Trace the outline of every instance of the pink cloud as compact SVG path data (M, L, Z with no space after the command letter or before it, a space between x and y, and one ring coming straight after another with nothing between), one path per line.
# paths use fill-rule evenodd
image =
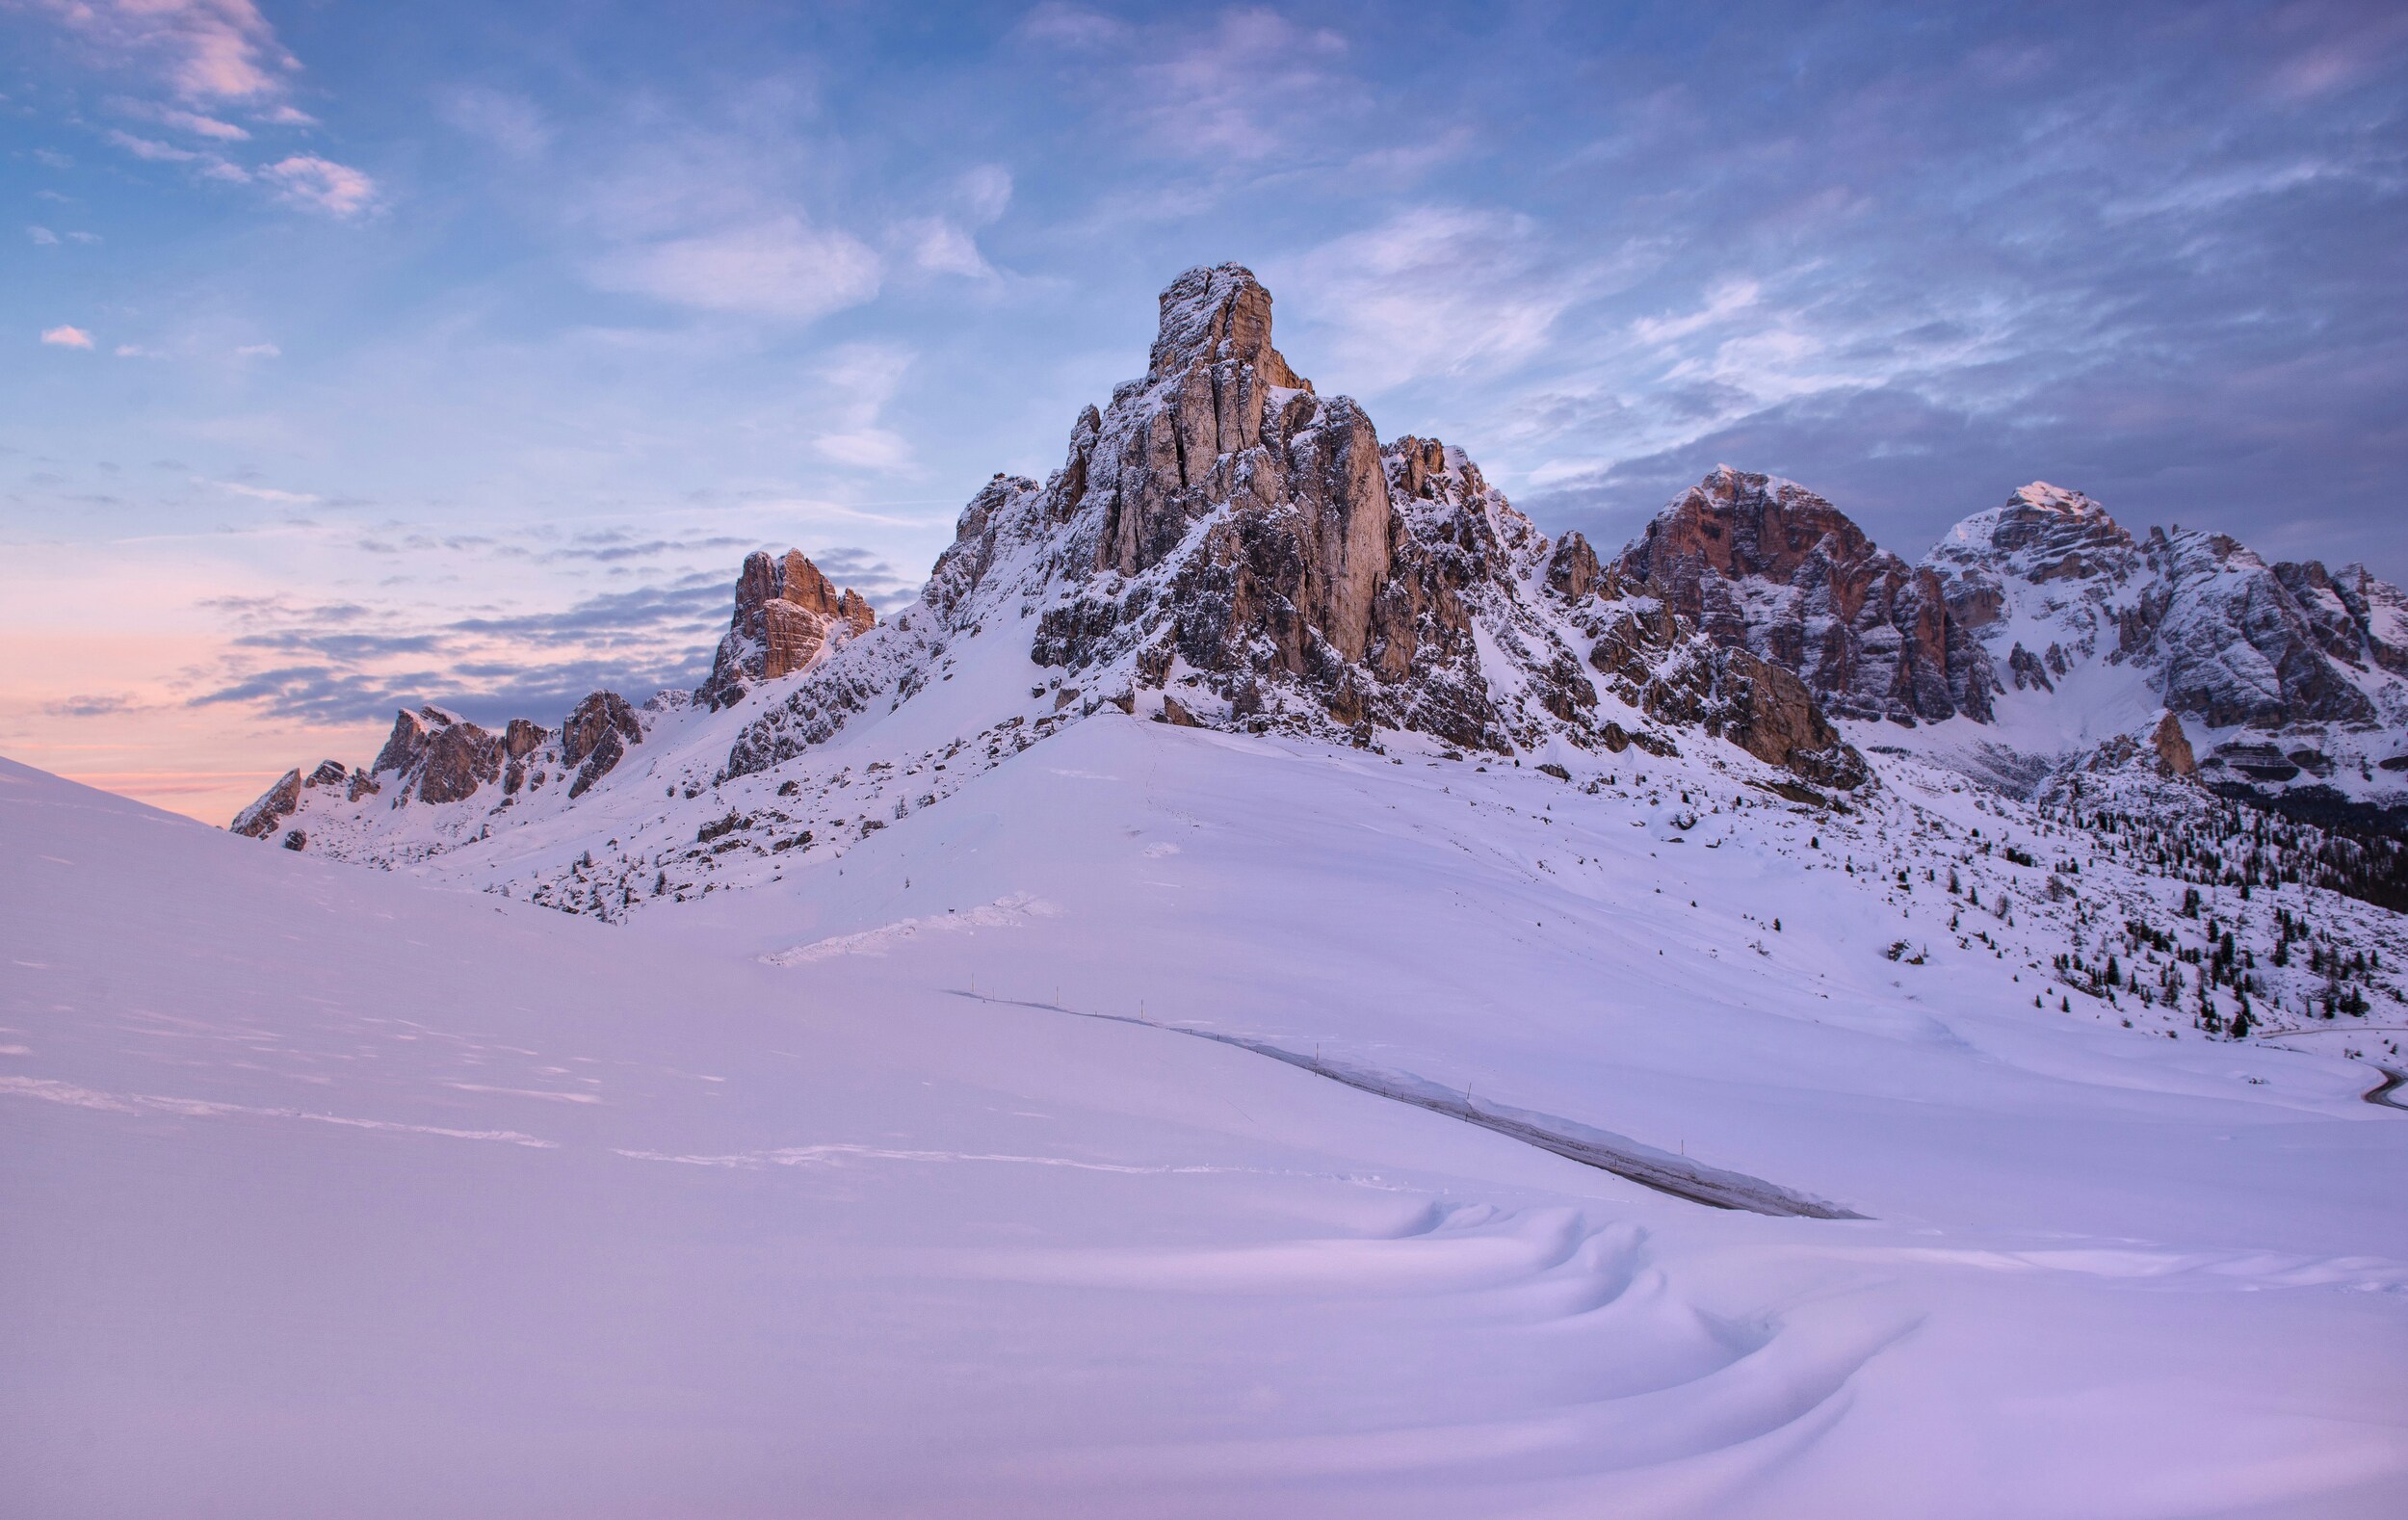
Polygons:
M351 217L368 209L376 202L377 183L363 171L315 155L294 155L261 169L260 174L280 186L285 197L339 217Z
M284 89L285 75L299 66L251 0L47 0L42 8L116 62L161 74L179 94L188 99L253 100L274 96Z
M93 340L89 331L69 325L61 325L42 331L39 340L45 345L85 350L93 349Z

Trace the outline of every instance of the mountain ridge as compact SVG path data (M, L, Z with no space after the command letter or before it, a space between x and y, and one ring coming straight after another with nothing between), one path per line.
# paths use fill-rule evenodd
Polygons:
M1575 532L1550 540L1457 448L1408 433L1384 443L1358 403L1319 393L1273 346L1270 294L1241 265L1191 269L1165 290L1146 371L1074 421L1062 464L1043 482L999 473L970 499L917 601L884 621L796 550L747 556L709 680L637 706L597 692L557 729L519 719L493 735L431 706L397 716L394 738L365 773L328 763L284 776L237 820L240 831L388 867L425 860L605 792L625 791L630 753L672 799L772 774L858 729L890 736L877 764L928 781L843 826L858 836L1072 723L1109 710L1160 721L1412 753L1435 750L1606 774L1617 758L1697 756L1824 804L1882 783L1883 754L1917 756L2032 801L2058 801L2127 769L2137 786L2193 786L2327 825L2382 823L2408 800L2408 598L2354 566L2267 565L2228 538L2159 530L2137 541L2087 496L2037 483L1960 523L1917 565L1881 548L1831 503L1792 482L1719 465L1609 561ZM788 849L829 844L825 815Z

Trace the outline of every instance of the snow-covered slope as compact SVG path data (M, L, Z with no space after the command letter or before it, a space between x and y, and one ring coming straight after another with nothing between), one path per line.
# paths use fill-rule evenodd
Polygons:
M1524 1515L2387 1516L2408 1473L2408 1378L2398 1355L2408 1286L2408 1115L2360 1102L2381 1030L2238 1044L2067 988L2040 951L2143 911L2190 948L2207 929L2102 862L2070 876L2007 854L2075 848L2010 805L1901 761L1883 810L1838 814L1772 796L1742 754L1598 756L1568 781L1509 761L1183 728L1111 712L1018 752L840 851L723 852L719 877L758 885L614 926L261 846L13 766L0 766L0 1466L26 1513ZM1859 1219L1702 1207L1525 1142L1530 1137L1834 1203ZM2277 904L2408 956L2372 910L2286 886L2240 908L2250 925ZM834 798L903 785L854 761ZM614 805L603 787L516 839Z
M1271 346L1269 293L1233 265L1175 281L1145 374L1078 420L1060 471L984 486L917 602L881 622L798 555L747 560L710 685L487 731L434 706L404 714L374 762L294 771L225 834L0 765L0 1473L37 1514L2282 1515L2389 1515L2408 1476L2408 1114L2364 1097L2406 1062L2408 925L2373 904L2397 854L2212 799L2184 773L2228 742L2162 712L2267 689L2372 755L2401 631L2397 594L2176 534L2135 544L2089 503L2034 488L1911 570L1796 486L1732 473L1635 559L1539 535L1457 449L1376 432L1353 402L1319 396ZM2336 687L2288 655L2291 610L2325 662L2365 668Z

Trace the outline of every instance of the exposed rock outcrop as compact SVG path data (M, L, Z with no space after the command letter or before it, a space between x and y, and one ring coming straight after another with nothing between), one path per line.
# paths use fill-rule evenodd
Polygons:
M1720 466L1664 509L1615 562L1623 583L1657 595L1716 642L1796 672L1834 715L1911 722L1965 716L1985 720L1998 680L1986 656L1952 614L1936 576L1874 546L1859 528L1827 501L1789 481Z
M1321 397L1270 344L1270 297L1245 269L1227 265L1187 272L1165 292L1147 374L1077 420L1065 466L1045 485L999 477L969 508L929 588L929 606L954 618L998 560L1026 545L1051 554L1046 572L1059 586L1036 627L1032 659L1075 673L1125 662L1141 687L1190 681L1211 697L1181 695L1184 708L1254 729L1298 724L1364 736L1376 727L1420 729L1455 744L1495 750L1512 744L1513 721L1495 708L1471 635L1476 605L1505 615L1514 557L1545 542L1456 450L1410 436L1381 447L1370 420L1350 399ZM1541 667L1559 662L1593 703L1571 650L1531 619L1522 647Z
M393 788L387 806L399 808L414 801L439 805L466 800L498 780L503 799L514 798L549 765L578 772L571 796L581 793L618 763L628 744L641 742L642 728L634 711L615 693L596 692L579 703L560 734L527 719L510 719L498 735L434 704L398 711L389 736L368 770L346 773L337 761L326 761L301 785L339 790L350 803ZM236 821L237 831L263 838L275 822L294 813L302 799L299 788L279 810L260 811L280 795L281 782Z
M231 832L254 838L266 838L277 828L283 819L291 815L300 803L303 776L299 769L288 772L257 799L239 813L230 826Z
M503 739L449 711L428 704L416 711L401 710L386 743L371 768L372 777L397 772L402 785L396 804L410 798L436 804L461 800L502 774L504 752Z
M232 832L254 838L267 838L300 809L307 791L322 789L341 793L351 801L377 789L364 773L347 771L340 761L327 758L305 775L298 769L289 772L239 814L229 826ZM285 841L286 849L303 849L306 836L297 829Z
M747 556L739 574L730 629L719 646L711 674L695 695L714 710L739 701L750 685L810 668L837 645L876 625L877 614L855 590L838 590L813 562L796 549L779 558L759 550Z
M2195 774L2197 768L2194 752L2179 719L2172 712L2166 712L2151 734L2151 743L2162 771L2169 776L2188 777Z
M1618 595L1600 603L1593 616L1598 635L1589 661L1624 701L1663 723L1698 727L1810 782L1845 789L1860 786L1870 774L1862 756L1843 740L1798 675L1739 647L1718 644L1656 597ZM1600 588L1618 593L1619 580L1609 573Z
M616 694L605 691L587 695L565 721L561 735L561 764L578 771L570 785L569 797L580 797L620 761L628 745L642 743L642 729L632 707Z
M2367 676L2408 667L2408 597L2353 564L2335 577L2319 563L2269 564L2226 534L2155 529L2140 542L2082 493L2036 483L2016 492L2005 506L1967 517L1927 557L1960 620L2010 665L2017 689L2050 691L2071 671L2092 663L2132 668L2171 711L2212 728L2381 721Z
M2327 647L2327 640L2343 647L2354 663L2365 664L2364 631L2344 616L2319 621L2298 601L2285 576L2228 535L2180 531L2153 532L2145 549L2154 578L2141 602L2140 629L2129 656L2156 666L2166 706L2218 728L2238 724L2267 728L2299 722L2371 722L2377 718L2374 704ZM2287 565L2291 580L2309 590L2333 588L2321 565Z

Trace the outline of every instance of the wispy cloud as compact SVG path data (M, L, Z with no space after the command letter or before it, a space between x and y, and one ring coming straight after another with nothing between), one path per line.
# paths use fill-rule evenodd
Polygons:
M1052 55L1079 91L1094 95L1158 152L1189 160L1251 163L1279 155L1319 150L1312 132L1320 122L1359 110L1369 98L1361 83L1345 68L1349 43L1334 30L1302 26L1265 7L1223 10L1199 27L1184 19L1139 26L1070 5L1047 4L1031 13L1015 33L1023 42Z
M108 63L153 73L183 98L194 100L251 101L278 96L300 65L277 41L273 27L249 0L36 0Z
M260 176L279 186L284 198L342 219L354 217L376 206L378 188L374 180L361 170L311 154L291 155L259 170Z
M71 719L86 719L130 715L157 710L161 704L128 694L77 694L43 704L41 710L48 716Z
M550 146L555 133L540 107L523 95L482 87L464 87L444 91L437 104L444 118L456 128L502 149L515 159L530 160L542 156Z
M1045 0L1028 13L1015 31L1022 39L1041 45L1078 50L1099 49L1120 43L1134 35L1134 28L1126 21L1060 0Z
M228 121L188 111L170 109L160 112L158 118L164 123L215 141L231 143L250 141L251 134L240 126Z
M492 723L518 715L553 722L588 692L608 686L639 699L663 687L699 684L731 604L732 575L696 575L675 584L594 595L559 610L461 616L413 625L400 609L349 602L310 603L280 597L223 599L216 605L234 624L230 654L187 701L194 708L246 704L271 719L327 723L383 718L395 708L432 699Z
M290 491L231 481L210 481L202 483L233 494L253 500L279 505L308 505L320 502L323 498L315 494Z
M301 128L317 124L288 97L301 65L277 39L274 27L250 0L33 0L38 11L52 17L100 69L147 78L166 99L129 92L110 99L110 110L199 140L197 148L113 126L102 135L109 144L144 162L187 165L204 179L233 184L264 182L283 199L342 218L355 217L377 205L378 188L368 172L314 153L294 153L264 163L239 163L229 152L254 140L254 128ZM253 126L226 118L231 114L245 115Z
M107 140L137 158L152 162L195 162L204 157L200 153L153 139L144 138L120 129L111 129L106 135Z
M909 264L926 273L992 280L997 274L979 247L975 230L998 220L1009 204L1013 186L1012 175L1000 165L984 165L962 175L950 198L954 202L942 214L903 220L894 227L894 239Z
M27 232L31 242L38 246L57 246L61 241L55 232L45 226L34 225L28 227Z
M812 438L814 451L834 463L874 470L891 471L908 468L911 459L910 445L901 434L881 425L880 414L895 395L915 355L908 350L893 344L851 344L837 350L823 374L833 427Z
M1631 323L1633 334L1641 344L1663 345L1727 322L1756 306L1763 288L1757 280L1734 277L1721 283L1709 292L1705 302L1689 312L1639 318Z
M1567 259L1528 216L1501 211L1425 205L1399 213L1367 229L1345 235L1271 268L1287 300L1311 324L1336 329L1339 360L1350 382L1374 391L1426 376L1494 371L1531 358L1548 345L1557 320L1571 305L1608 283L1612 267L1599 258Z
M87 330L70 325L62 325L43 330L39 335L39 341L45 345L85 350L91 350L94 347L92 335Z
M644 296L691 308L806 322L875 299L882 282L878 256L859 239L842 230L818 228L792 213L696 234L633 244L597 258L589 266L590 278L603 289Z

